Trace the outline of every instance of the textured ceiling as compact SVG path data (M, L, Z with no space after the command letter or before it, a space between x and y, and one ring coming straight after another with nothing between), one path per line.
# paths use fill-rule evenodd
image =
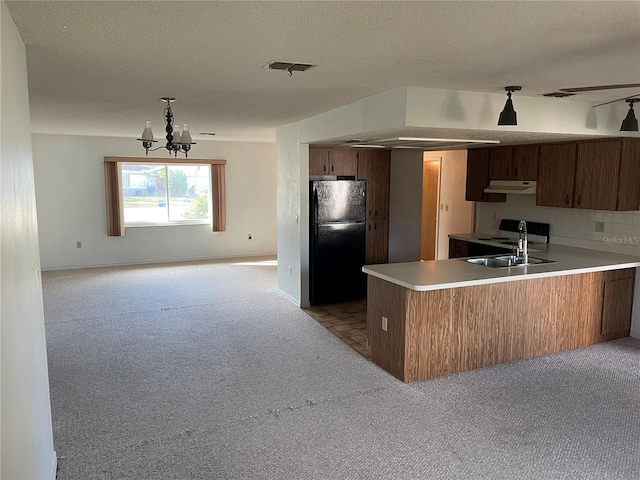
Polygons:
M505 85L523 85L520 95L533 96L569 87L640 82L640 1L501 2L412 2L212 1L208 2L146 1L6 1L26 45L33 132L42 133L123 136L139 136L146 120L152 120L157 138L163 131L161 95L178 97L173 107L177 123L189 123L192 132L217 132L216 139L274 141L276 126L309 117L355 100L401 86L413 86L500 93ZM286 73L262 68L270 60L296 61L317 64L311 70L288 77ZM601 102L639 93L639 89L580 94L572 99Z

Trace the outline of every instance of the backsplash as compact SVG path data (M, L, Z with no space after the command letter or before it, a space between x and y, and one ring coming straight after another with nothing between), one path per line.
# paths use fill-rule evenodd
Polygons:
M633 255L640 255L640 211L628 212L615 212L535 206L535 195L516 195L508 194L506 203L476 203L476 231L484 233L497 233L499 223L502 218L519 219L546 223L550 223L550 243L615 252ZM597 222L602 223L602 232L595 232Z

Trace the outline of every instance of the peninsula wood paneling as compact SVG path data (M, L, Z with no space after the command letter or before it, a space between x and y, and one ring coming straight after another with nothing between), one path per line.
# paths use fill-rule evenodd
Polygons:
M371 360L388 372L400 379L406 378L405 369L405 344L406 332L405 328L406 308L406 297L408 290L397 285L369 276L368 281L368 299L375 299L375 301L367 301L367 334L369 345L371 349ZM387 331L382 330L382 316L388 318Z
M372 361L401 380L410 382L560 351L628 336L630 325L635 269L571 275L421 292L411 290L369 276L368 309L368 328ZM388 318L388 332L382 332L380 323L382 314Z

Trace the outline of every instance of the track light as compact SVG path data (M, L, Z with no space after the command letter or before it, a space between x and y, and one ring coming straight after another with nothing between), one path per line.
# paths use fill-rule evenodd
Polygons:
M630 98L625 100L629 105L629 111L626 117L623 121L621 125L620 131L638 131L638 121L635 115L633 108L633 103L640 102L640 98Z
M507 93L508 98L503 110L500 114L498 122L498 126L513 125L517 125L517 116L512 104L511 96L512 92L521 90L522 86L508 86L504 88Z

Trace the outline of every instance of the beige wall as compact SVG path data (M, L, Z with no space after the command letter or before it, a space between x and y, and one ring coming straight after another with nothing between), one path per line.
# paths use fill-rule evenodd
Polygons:
M4 479L55 479L56 458L53 446L43 307L39 270L40 266L31 144L25 47L4 2L0 4L1 36L1 132L0 181L1 187L0 232L0 265L1 285L0 310L1 332L1 391L0 408L1 426L0 477Z

